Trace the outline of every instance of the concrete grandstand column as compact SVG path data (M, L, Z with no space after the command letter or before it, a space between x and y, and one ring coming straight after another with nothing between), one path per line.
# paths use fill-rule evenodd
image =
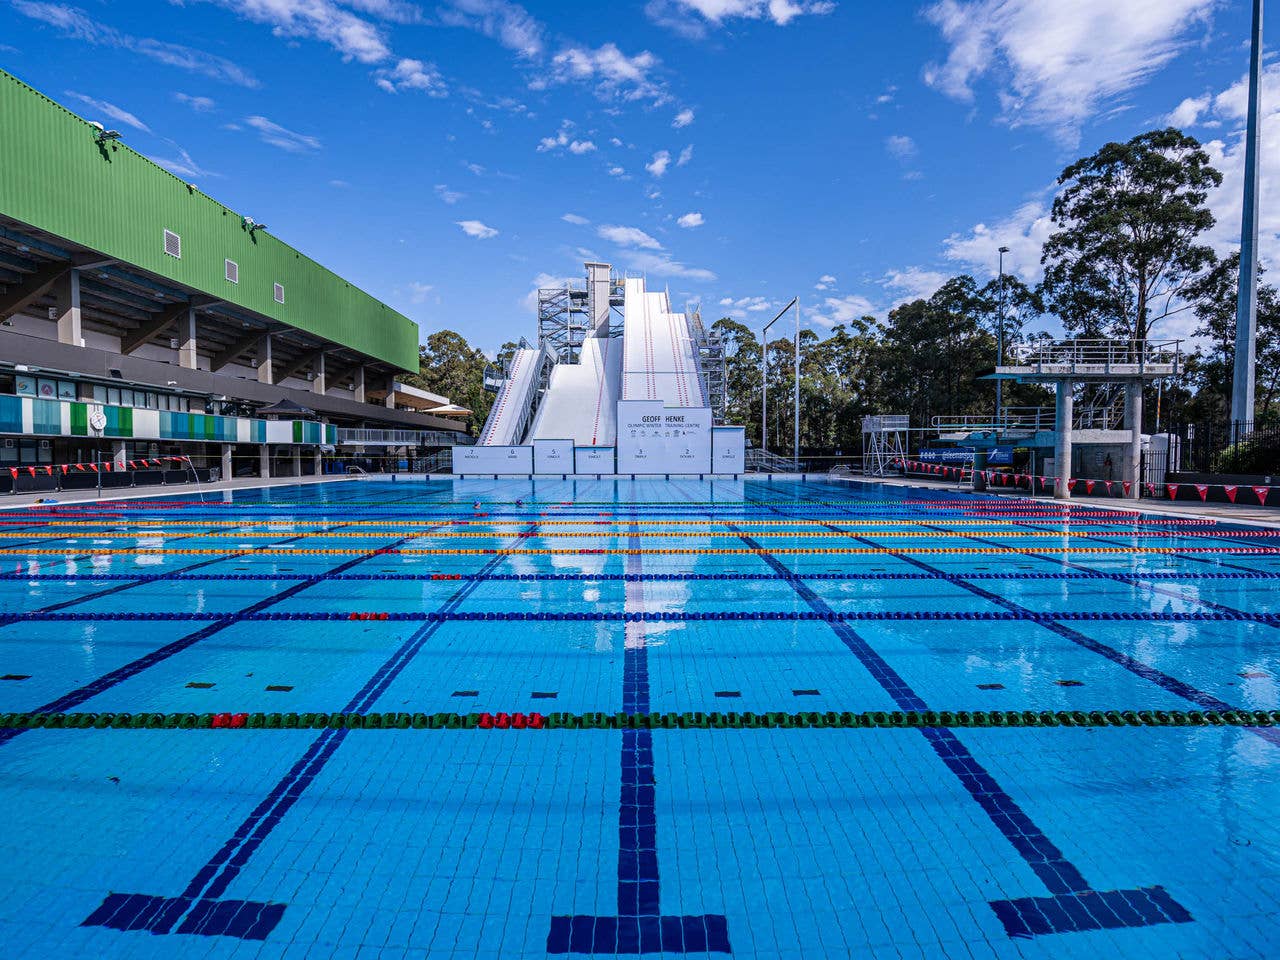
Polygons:
M269 444L263 444L260 448L260 471L259 476L262 478L270 478L270 463L271 461Z
M189 308L185 316L178 321L179 335L179 365L186 369L198 369L198 365L196 312L194 308Z
M221 448L221 467L222 479L227 480L233 478L233 445L229 444L223 444Z
M353 399L362 403L366 402L366 386L365 367L361 363L356 369L353 375Z
M316 361L314 371L315 375L311 385L312 392L316 394L322 395L326 393L326 374L325 357L323 353L320 353Z
M314 449L313 457L314 459L314 475L319 476L322 474L322 450L317 445Z
M269 333L262 341L257 356L258 363L257 372L258 381L263 384L274 384L272 338Z
M293 476L298 477L302 475L302 467L301 446L292 446Z
M1142 423L1143 415L1143 383L1139 379L1126 384L1126 395L1125 416L1130 432L1130 441L1125 468L1124 477L1132 483L1128 496L1132 499L1138 499L1140 494L1141 470Z
M1071 470L1072 446L1072 430L1074 413L1073 404L1073 382L1069 380L1058 381L1056 388L1056 425L1055 470L1057 477L1055 496L1061 499L1070 499L1071 492L1068 486Z
M125 441L121 440L116 440L112 442L112 469L118 471L127 470L127 454Z
M80 282L80 271L73 268L55 282L51 291L54 299L58 331L58 339L60 343L78 346L82 345L82 324Z

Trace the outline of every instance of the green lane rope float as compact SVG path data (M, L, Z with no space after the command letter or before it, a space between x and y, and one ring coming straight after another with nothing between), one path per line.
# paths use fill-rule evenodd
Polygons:
M30 712L0 714L0 729L158 730L189 729L264 730L342 728L357 730L512 729L516 730L673 729L848 729L1089 727L1188 727L1221 726L1254 727L1280 725L1280 710L1168 711L1110 709L1086 711L967 711L757 712L547 713L366 713L332 712L280 713L244 712L201 713L101 712L56 713Z

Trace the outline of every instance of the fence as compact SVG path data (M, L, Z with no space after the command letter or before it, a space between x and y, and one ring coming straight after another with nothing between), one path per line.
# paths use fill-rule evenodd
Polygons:
M1258 424L1248 421L1236 421L1229 423L1194 423L1175 426L1172 430L1177 457L1167 464L1166 474L1198 474L1231 477L1267 477L1280 475L1280 426L1273 423Z

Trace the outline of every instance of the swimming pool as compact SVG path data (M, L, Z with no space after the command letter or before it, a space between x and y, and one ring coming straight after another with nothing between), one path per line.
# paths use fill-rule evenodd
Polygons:
M951 492L833 481L349 481L175 498L60 505L0 513L0 809L3 813L0 926L8 957L509 957L577 954L772 957L1271 957L1280 950L1275 904L1280 894L1280 728L1252 712L1277 709L1280 543L1271 530Z

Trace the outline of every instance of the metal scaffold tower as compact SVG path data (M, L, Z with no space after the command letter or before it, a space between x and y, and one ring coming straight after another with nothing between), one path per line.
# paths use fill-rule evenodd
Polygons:
M862 423L864 474L874 476L888 475L893 461L906 458L906 437L909 426L909 418L905 415L864 416Z
M596 334L602 316L614 307L621 307L623 303L623 284L621 279L610 276L608 282L608 304L592 302L597 297L603 296L590 281L567 280L563 285L538 289L538 342L557 356L559 363L578 363L582 345L585 338ZM621 330L614 330L610 324L609 336L621 336Z
M690 328L693 335L695 351L699 361L699 373L707 403L712 411L713 423L720 425L724 423L727 409L726 360L723 342L719 331L706 329L701 320L700 310L689 313Z

